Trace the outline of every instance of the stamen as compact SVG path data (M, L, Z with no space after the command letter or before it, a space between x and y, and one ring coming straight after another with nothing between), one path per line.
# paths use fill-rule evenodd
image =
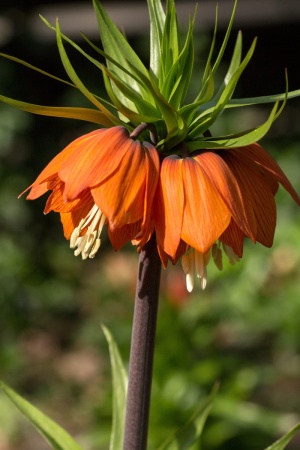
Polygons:
M231 264L233 264L240 261L240 259L235 253L233 249L229 246L225 244L223 244L223 248L225 252L228 257Z
M189 249L187 253L183 255L181 261L183 269L186 275L186 285L188 292L192 292L194 285L194 271L198 279L200 279L200 285L202 290L204 290L206 286L207 282L207 271L206 266L208 265L210 257L210 249L208 252L204 253L199 252L194 249Z
M93 205L93 206L85 218L81 219L79 225L74 229L70 238L70 248L77 248L74 252L74 256L82 255L82 259L94 258L101 244L100 236L104 225L106 220L106 217L98 207L97 205ZM80 235L83 229L87 227L86 233L82 236Z

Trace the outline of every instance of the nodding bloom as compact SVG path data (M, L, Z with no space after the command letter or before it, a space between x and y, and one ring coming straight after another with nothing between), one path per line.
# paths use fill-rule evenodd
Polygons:
M151 220L152 203L159 176L159 156L154 146L147 142L142 142L130 138L128 131L123 127L119 126L106 129L98 129L78 138L71 143L52 160L39 175L35 181L25 192L30 189L27 199L36 199L49 190L53 191L47 200L44 213L52 211L59 212L63 226L65 237L70 240L70 246L75 249L75 255L81 254L83 259L94 257L101 244L100 236L104 225L108 224L108 234L113 247L117 250L130 240L142 247L149 239L153 231L153 220Z
M162 162L160 178L154 205L155 227L159 251L164 267L170 259L174 264L182 255L182 264L187 277L187 290L192 291L194 283L194 270L200 279L201 287L205 289L207 274L206 268L211 256L220 270L222 266L222 248L232 263L242 257L244 238L248 237L254 242L259 242L268 248L272 246L276 222L276 206L274 198L280 183L300 206L300 198L281 169L271 156L257 143L245 147L218 150L200 151L196 155L183 158L174 155L166 157Z

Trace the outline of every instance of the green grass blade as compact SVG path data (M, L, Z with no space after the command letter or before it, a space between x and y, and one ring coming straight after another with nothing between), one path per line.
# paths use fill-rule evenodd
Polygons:
M111 364L112 373L113 395L113 417L111 438L110 445L110 450L122 450L125 419L127 386L127 375L115 340L108 329L104 325L100 325L104 334L108 344Z
M277 441L273 444L267 447L265 450L284 450L293 437L300 431L300 423L299 423L292 429Z
M0 388L5 394L15 405L19 410L31 423L46 440L54 450L82 450L78 443L62 428L51 419L45 415L5 384L0 381Z
M174 435L169 438L160 446L158 450L186 450L190 449L192 445L199 441L206 421L213 404L213 401L217 392L217 385L212 391L205 403L199 406L190 419L183 428L179 429Z

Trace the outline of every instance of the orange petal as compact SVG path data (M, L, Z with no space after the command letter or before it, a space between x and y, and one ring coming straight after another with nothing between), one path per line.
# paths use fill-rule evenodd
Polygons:
M128 242L134 239L137 234L139 233L141 225L141 221L140 221L130 225L124 225L123 227L113 230L109 228L108 232L109 238L115 251L117 251L122 247Z
M73 231L79 224L80 220L86 216L92 207L93 205L93 200L91 204L86 203L83 208L73 211L64 213L60 213L61 221L63 226L64 234L64 235L66 239L70 239L71 235Z
M218 154L211 152L205 152L195 157L195 159L203 168L221 196L241 230L253 240L255 240L256 232L256 221L252 207L245 199L241 192L241 190L237 181L229 166L225 162Z
M169 255L174 259L180 241L182 226L184 203L184 194L182 174L182 160L177 156L173 155L164 159L162 163L160 177L154 202L154 216L157 241L160 247Z
M147 172L145 152L140 142L131 141L131 144L123 158L118 170L113 173L97 187L90 189L95 202L108 219L110 228L112 230L119 228L127 224L134 223L144 218L144 204Z
M89 190L87 190L81 194L80 198L67 202L64 201L63 193L64 191L64 184L59 178L55 178L55 179L48 182L48 189L53 190L46 203L44 211L45 214L49 213L52 210L56 212L66 213L74 210L83 208L87 202L89 205L93 203L93 200Z
M265 179L257 168L240 153L233 151L223 152L222 157L230 167L239 184L242 193L244 197L244 201L249 204L249 207L252 207L256 220L257 227L256 240L268 247L272 246L276 222L276 205L272 191L267 179Z
M256 164L260 165L274 177L289 193L298 205L300 205L300 199L298 195L288 179L280 167L274 159L259 145L259 144L255 143L249 146L241 148L235 150L246 155L248 157L252 159Z
M88 188L96 186L103 182L117 170L124 156L134 141L130 139L127 130L122 127L113 127L109 129L97 130L85 135L70 144L73 151L60 167L59 176L65 183L65 195L66 199L71 200L79 197L80 193Z
M232 219L229 225L219 238L220 241L232 248L234 252L237 256L241 258L243 255L243 247L245 235L244 234L238 226L233 219Z
M202 167L192 158L184 158L182 164L182 168L185 197L185 204L183 217L182 234L182 238L188 245L205 254L213 244L227 227L230 221L231 215L220 195Z

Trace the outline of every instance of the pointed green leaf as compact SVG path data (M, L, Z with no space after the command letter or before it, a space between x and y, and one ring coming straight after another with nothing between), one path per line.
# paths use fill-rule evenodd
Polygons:
M194 443L198 442L202 434L205 423L207 419L209 413L212 407L214 399L216 395L218 388L219 387L215 386L211 393L204 403L199 406L190 419L183 428L179 429L174 435L169 438L160 446L158 450L189 450Z
M209 75L211 77L214 76L220 64L224 54L231 32L234 20L238 0L235 0L231 16L226 32L223 42L215 62L213 66ZM205 74L208 74L208 69L211 65L210 62L214 47L215 43L217 27L217 19L218 7L216 13L216 20L215 24L214 35L208 61L206 68ZM206 90L206 85L208 82L208 78L204 78L201 90L195 101L201 100L203 94Z
M58 81L73 87L77 87L75 85L67 81L53 75L45 71L30 64L25 61L20 59L13 56L2 53L0 53L0 56L18 63L27 67L38 72L51 78Z
M282 437L277 441L273 444L267 447L265 450L284 450L293 437L300 431L300 423L299 423L291 430Z
M110 121L116 125L122 125L122 122L115 116L100 102L98 100L85 86L80 79L76 73L68 57L63 44L62 37L58 21L57 20L56 27L57 43L61 59L65 69L68 75L73 82L86 98L93 104L106 116L107 116Z
M219 98L224 89L228 84L234 74L235 74L239 67L241 63L242 47L242 33L240 32L239 31L233 53L228 70L224 78L224 80L222 84L219 89L219 90L214 99L215 99Z
M159 111L149 103L143 99L140 95L129 86L124 83L117 75L110 71L104 66L102 66L101 69L103 73L105 85L107 91L109 95L111 100L120 112L131 120L135 121L144 122L152 122L160 118ZM122 102L116 95L110 84L107 79L108 76L118 88L128 99L132 99L136 107L134 111L122 104Z
M143 63L131 47L125 38L110 18L98 0L93 0L93 2L97 18L102 42L105 53L111 57L128 70L130 70L130 65L135 67L145 75L148 73ZM115 70L120 79L132 86L135 90L141 94L144 99L148 99L148 94L138 83L134 82L131 77L118 68L112 66L110 60L107 60L107 67L111 70ZM116 88L116 95L120 95L120 100L131 109L133 108L132 102L130 101Z
M274 106L266 122L256 128L239 133L221 137L204 138L204 137L194 140L186 141L187 146L191 152L196 150L209 148L214 149L232 147L230 148L247 146L259 141L267 133L277 116L278 106L278 101Z
M195 119L195 124L194 128L191 124L189 135L192 138L200 135L210 127L215 121L220 114L226 107L228 101L232 96L238 81L241 75L248 64L254 52L256 43L256 38L252 44L244 59L241 63L238 68L231 77L213 108L210 107L210 104L205 104L201 109L205 111ZM209 110L206 109L209 107Z
M32 424L46 440L54 450L82 450L78 443L62 428L51 419L45 415L40 411L2 382L0 380L0 387L6 395L15 405L19 410Z
M184 46L176 60L174 60L171 68L161 89L162 94L176 110L181 106L181 105L185 97L190 84L193 69L194 61L193 29L195 17L194 15L194 19L190 21L186 39Z
M113 414L112 431L110 445L110 450L122 450L125 419L126 405L127 381L127 376L119 351L118 347L113 337L108 329L103 325L101 325L102 329L107 341L109 348L110 357L112 372L113 396Z
M150 20L150 68L153 74L157 79L159 75L160 71L160 67L161 61L160 59L161 55L161 45L163 32L165 21L165 14L161 4L161 0L148 0L148 5Z
M114 124L108 117L99 111L87 108L71 107L53 107L37 105L24 102L13 99L0 95L0 101L24 111L36 114L55 117L60 117L64 118L75 119L96 123L104 127L112 127Z

